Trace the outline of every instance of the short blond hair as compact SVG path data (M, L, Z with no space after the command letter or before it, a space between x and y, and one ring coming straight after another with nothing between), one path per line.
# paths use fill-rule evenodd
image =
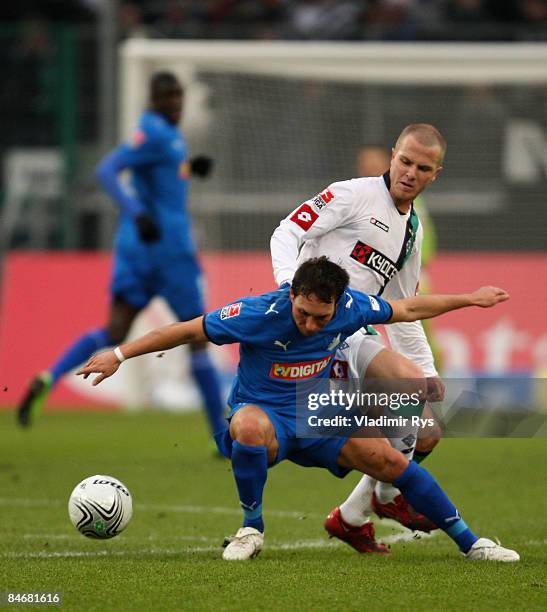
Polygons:
M395 150L399 149L403 141L407 136L411 135L421 144L428 147L438 146L441 152L439 160L439 165L443 162L447 147L447 142L443 135L433 125L425 123L418 123L414 124L411 124L405 127L400 134L395 144Z

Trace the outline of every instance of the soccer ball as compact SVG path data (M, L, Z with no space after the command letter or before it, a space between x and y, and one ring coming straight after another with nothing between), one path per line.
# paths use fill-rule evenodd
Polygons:
M85 479L76 486L70 496L68 504L69 517L73 525L84 535L91 538L104 539L112 538L123 531L132 517L132 497L126 486L120 481L113 477L104 475L95 475Z

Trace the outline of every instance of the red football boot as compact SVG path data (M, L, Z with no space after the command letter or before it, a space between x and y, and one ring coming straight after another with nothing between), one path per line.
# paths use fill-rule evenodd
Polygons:
M376 542L374 527L371 521L358 527L349 525L342 519L340 509L337 507L328 515L325 521L324 526L330 537L335 537L348 544L360 553L373 553L388 554L390 551L386 545Z
M375 493L373 493L372 502L372 507L375 513L381 518L386 518L393 519L409 529L416 531L429 532L438 528L432 521L422 514L418 513L400 494L392 502L385 504L380 503Z

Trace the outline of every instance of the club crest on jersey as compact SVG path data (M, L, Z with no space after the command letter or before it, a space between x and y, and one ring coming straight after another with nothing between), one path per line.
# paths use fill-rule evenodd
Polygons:
M349 256L356 261L381 275L386 283L397 273L397 269L395 263L385 255L358 240Z
M293 363L273 363L270 372L270 376L274 378L286 380L299 380L314 377L326 369L330 361L331 357L329 356L320 359L309 361Z
M241 310L242 302L235 303L225 306L221 309L220 316L220 320L225 320L230 318L239 316Z
M146 140L146 135L144 131L140 129L136 129L131 137L130 141L130 145L132 148L136 148L142 145Z
M389 226L384 223L376 218L372 217L369 222L374 225L380 229L386 232L386 233L389 232Z
M313 224L318 218L318 214L313 210L309 204L303 203L297 210L289 219L295 223L305 231L308 231Z
M330 379L348 379L348 362L342 360L334 359L331 367L330 374Z

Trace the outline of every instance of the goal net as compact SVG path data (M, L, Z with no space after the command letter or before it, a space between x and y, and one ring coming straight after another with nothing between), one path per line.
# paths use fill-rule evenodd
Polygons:
M215 307L237 295L252 294L274 287L268 260L269 237L281 219L297 205L332 182L356 176L356 154L363 145L391 146L405 124L428 121L440 129L449 142L443 177L428 190L427 203L435 219L443 249L513 249L544 244L543 228L536 222L520 229L510 222L516 206L532 215L540 211L547 173L547 105L547 45L535 44L488 45L391 44L182 41L131 39L120 46L120 127L123 137L129 136L146 104L149 76L157 70L172 70L185 83L185 109L182 127L192 154L205 153L216 159L214 177L192 183L190 205L199 245L209 272L210 306Z

